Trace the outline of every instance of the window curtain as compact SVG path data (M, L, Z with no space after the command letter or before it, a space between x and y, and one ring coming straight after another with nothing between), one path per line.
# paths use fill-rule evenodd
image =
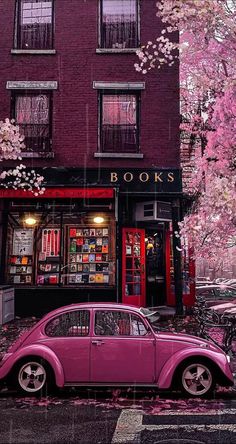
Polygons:
M48 49L52 48L52 4L53 0L40 1L38 0L20 0L19 23L19 45L20 49Z
M16 97L15 106L15 115L17 124L20 126L22 132L25 137L25 144L27 150L39 151L48 151L50 144L50 138L49 115L49 96L45 94L40 95L31 95L27 96L19 95Z
M124 48L133 48L137 47L137 0L103 0L102 5L102 46L105 48L121 49Z
M137 152L137 114L136 105L137 97L134 95L103 95L102 110L102 150L106 152Z

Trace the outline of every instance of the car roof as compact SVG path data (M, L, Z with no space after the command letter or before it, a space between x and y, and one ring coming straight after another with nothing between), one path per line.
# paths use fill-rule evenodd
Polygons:
M43 320L49 319L50 318L55 315L60 314L69 310L84 309L91 309L96 308L107 309L111 310L112 309L117 309L119 308L123 310L131 310L140 313L140 308L135 306L122 304L123 303L109 303L103 302L105 303L99 302L86 302L84 303L76 303L65 306L60 307L46 314L43 318Z
M223 284L211 284L207 285L198 285L196 286L196 290L214 289L225 290L236 290L235 287L229 285Z

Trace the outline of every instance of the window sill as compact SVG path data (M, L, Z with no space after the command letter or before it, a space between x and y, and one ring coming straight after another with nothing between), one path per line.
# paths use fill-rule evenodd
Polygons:
M22 152L21 154L21 158L27 159L28 158L47 158L47 159L51 158L53 159L55 155L55 153L51 151L52 152Z
M18 49L11 49L11 54L18 55L52 55L56 54L56 50L52 49L51 49L45 50L47 49L38 50L30 49L32 50Z
M94 155L95 158L118 158L135 159L143 159L144 155L141 153L109 153L95 152Z
M105 48L97 48L96 51L97 54L123 54L136 53L140 48Z

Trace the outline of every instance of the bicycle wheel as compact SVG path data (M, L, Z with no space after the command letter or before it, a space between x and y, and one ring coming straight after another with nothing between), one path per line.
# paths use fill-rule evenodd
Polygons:
M226 352L231 352L233 356L236 356L236 333L235 329L232 333L231 331L227 336L226 334L225 343L225 348Z

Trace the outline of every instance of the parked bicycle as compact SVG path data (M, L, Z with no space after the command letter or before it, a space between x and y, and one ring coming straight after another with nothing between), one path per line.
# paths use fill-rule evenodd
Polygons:
M226 353L236 353L236 313L228 312L219 313L212 308L208 308L204 298L197 298L197 303L194 309L194 314L195 318L199 325L198 336L211 341L222 348Z

